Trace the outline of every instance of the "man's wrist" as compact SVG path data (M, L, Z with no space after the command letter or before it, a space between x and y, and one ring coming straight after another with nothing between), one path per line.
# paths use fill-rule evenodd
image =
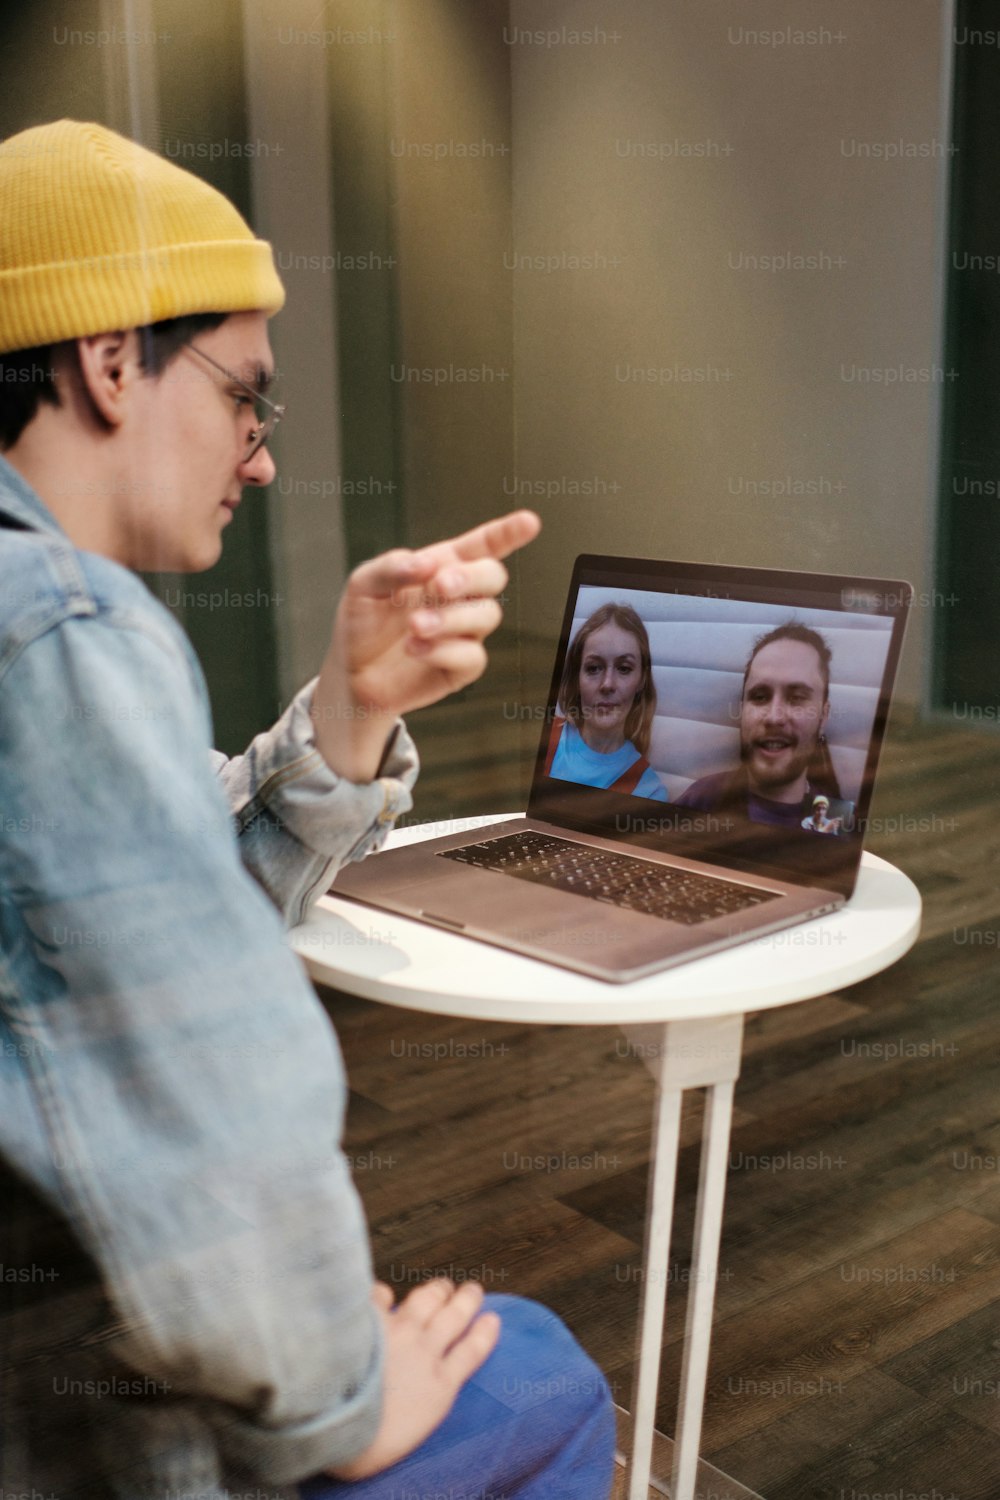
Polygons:
M338 775L354 783L365 784L377 779L397 733L398 717L393 713L351 703L342 698L318 697L314 696L310 714L313 723L317 747L331 769Z

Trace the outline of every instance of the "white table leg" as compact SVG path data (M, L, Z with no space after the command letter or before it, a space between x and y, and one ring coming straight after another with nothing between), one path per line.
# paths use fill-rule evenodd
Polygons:
M740 1063L743 1017L735 1016L623 1028L657 1082L643 1266L644 1270L637 1351L638 1378L634 1402L633 1449L630 1466L628 1500L647 1500L662 1343L678 1152L681 1099L685 1088L707 1086L693 1256L693 1289L690 1295L675 1452L672 1500L693 1500L711 1329L734 1086Z
M706 1095L692 1264L674 1452L671 1491L672 1500L692 1500L695 1489L717 1276L734 1090L734 1082L709 1085Z
M681 1091L657 1089L648 1205L643 1262L645 1272L642 1287L637 1356L638 1374L633 1409L633 1449L630 1462L629 1500L647 1500L659 1375L679 1139Z

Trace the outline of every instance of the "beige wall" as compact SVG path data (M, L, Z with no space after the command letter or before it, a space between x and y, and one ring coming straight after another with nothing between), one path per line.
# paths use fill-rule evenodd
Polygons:
M398 302L397 355L392 368L398 407L408 541L417 546L487 518L496 508L513 452L512 314L510 277L502 265L511 230L511 145L509 58L503 40L507 0L398 0L393 9L393 43L388 52L391 121L390 166L394 188Z
M263 0L243 0L244 57L247 85L248 139L284 144L281 156L262 154L252 159L253 220L257 233L271 241L277 255L288 300L269 334L282 386L289 395L291 430L278 431L272 446L282 479L318 481L339 471L340 449L336 314L329 276L310 269L286 269L279 256L313 257L311 264L322 264L333 248L334 234L325 61L321 48L276 44L275 33L308 32L316 23L312 0L284 0L277 18ZM269 489L269 532L275 581L286 602L276 619L279 690L284 703L318 669L329 641L337 598L346 572L342 514L323 495L297 494L290 501L277 483Z
M905 577L927 592L932 538L934 447L941 385L936 259L947 157L941 78L946 7L932 0L743 3L739 0L511 0L514 244L517 255L554 258L548 272L528 262L513 271L516 458L519 481L561 491L538 501L547 529L521 570L525 625L556 630L571 557L585 550ZM925 605L913 610L901 684L905 697L919 698L932 613ZM788 254L814 257L818 268L765 270L745 258ZM819 41L767 44L753 32L818 31ZM849 378L858 368L895 371L906 379L876 384ZM886 142L905 153L889 159L860 154ZM553 46L522 37L518 30L556 32ZM572 32L588 28L598 40L572 42ZM590 255L596 266L574 269L572 257ZM802 493L774 494L789 479ZM589 479L598 493L572 493Z

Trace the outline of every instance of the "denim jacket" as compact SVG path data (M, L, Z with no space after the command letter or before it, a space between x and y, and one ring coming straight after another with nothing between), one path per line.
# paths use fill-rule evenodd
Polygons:
M289 1495L297 1479L356 1455L375 1435L381 1404L381 1337L370 1299L372 1273L365 1219L340 1145L347 1090L336 1037L285 936L340 865L377 847L410 800L417 759L401 725L379 781L360 787L337 778L313 744L307 685L276 724L233 761L214 753L204 679L183 631L134 574L105 558L77 550L30 487L0 458L0 1195L0 1494L33 1492L46 1500L195 1500L232 1494Z

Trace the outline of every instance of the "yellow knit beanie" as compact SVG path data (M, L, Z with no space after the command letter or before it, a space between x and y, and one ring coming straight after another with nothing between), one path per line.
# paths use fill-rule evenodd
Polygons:
M99 124L63 120L26 130L0 143L0 354L92 334L142 326L168 318L200 312L278 311L285 298L268 243L258 240L230 202L202 180Z

